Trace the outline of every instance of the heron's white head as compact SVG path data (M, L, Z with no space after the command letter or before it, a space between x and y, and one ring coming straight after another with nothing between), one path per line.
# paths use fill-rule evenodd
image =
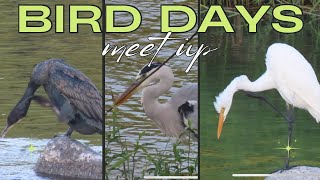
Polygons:
M127 89L127 90L120 95L115 102L114 105L117 106L122 104L134 94L139 91L145 87L153 85L158 82L162 75L168 75L167 71L172 73L171 69L170 68L166 66L162 66L158 71L156 71L161 64L162 63L157 62L153 62L145 65L138 73L136 77L134 82Z
M228 113L231 107L232 103L233 96L235 92L239 90L243 84L249 81L248 77L244 75L243 75L236 77L224 90L224 91L219 94L216 98L215 102L213 104L216 110L219 114L219 120L217 133L217 137L219 140L222 131L223 125L226 119Z

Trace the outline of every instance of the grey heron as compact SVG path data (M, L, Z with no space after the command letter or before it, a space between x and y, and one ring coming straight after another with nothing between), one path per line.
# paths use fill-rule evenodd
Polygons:
M4 137L8 130L12 127L24 117L25 117L30 105L32 99L44 106L52 107L57 115L59 120L69 125L69 128L65 135L70 136L73 130L85 135L97 133L101 134L103 130L102 97L95 86L89 78L60 59L51 59L37 64L33 71L27 88L22 98L12 110L7 119L7 126L2 132L0 136ZM43 86L50 100L33 95L40 86Z
M135 93L142 89L141 103L146 114L159 128L166 135L173 137L179 137L187 129L191 131L193 138L198 139L198 103L197 105L198 97L198 88L197 84L190 84L181 88L174 94L170 100L164 103L159 103L158 98L165 93L172 87L174 80L174 75L170 67L163 65L160 63L153 62L146 65L141 69L136 77L136 81L124 92L117 98L114 104L116 106L120 105L123 103ZM158 71L154 71L159 67Z

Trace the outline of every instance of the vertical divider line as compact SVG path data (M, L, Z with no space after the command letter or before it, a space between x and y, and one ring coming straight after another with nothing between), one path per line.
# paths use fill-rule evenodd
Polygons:
M198 59L198 92L198 179L200 179L200 170L201 172L200 163L200 148L201 136L201 132L200 117L201 112L200 103L200 64L201 56L199 56ZM201 9L200 2L202 0L198 0L198 14L197 19L198 25L197 30L199 29L201 22L200 24L201 18ZM200 35L198 32L198 49L200 46Z
M102 142L102 179L105 180L106 176L106 171L105 165L106 167L105 154L105 74L106 76L105 70L106 72L105 68L106 64L105 65L106 60L105 59L105 55L102 55L102 95L102 105L103 111L102 109L103 117L103 123ZM105 48L106 30L106 0L102 0L102 40L102 48L101 52L103 52L104 46Z

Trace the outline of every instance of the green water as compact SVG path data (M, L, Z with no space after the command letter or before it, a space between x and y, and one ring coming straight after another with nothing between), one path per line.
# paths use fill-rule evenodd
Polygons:
M36 3L41 4L47 4L53 11L55 2L51 1L6 1L0 0L0 84L0 127L1 131L6 125L6 118L10 111L20 99L24 92L35 64L53 57L65 59L67 63L86 74L94 83L98 89L102 90L101 67L101 34L95 34L86 26L81 27L80 33L61 33L57 34L51 31L46 33L18 33L18 4ZM39 155L48 141L55 135L64 133L68 127L67 125L59 122L51 109L41 107L32 103L26 117L9 131L5 139L0 140L0 175L1 179L41 179L41 177L36 176L32 169ZM72 138L83 141L98 152L101 152L101 135L93 135L87 136L74 132ZM63 1L67 8L70 3L74 4L85 3L85 1ZM30 143L37 149L33 152L27 151ZM90 4L101 5L101 1L91 1ZM40 87L36 94L44 94L44 90ZM68 13L66 13L65 22L68 23ZM65 30L67 31L68 25L66 23Z
M232 174L239 174L260 173L264 174L273 172L283 167L287 151L276 149L284 147L287 143L287 122L266 104L255 99L247 97L242 92L237 92L233 98L233 102L226 121L224 125L220 141L217 140L217 135L218 115L213 106L214 97L218 95L231 81L234 78L243 74L247 75L252 82L265 72L265 56L267 48L272 44L278 42L286 43L294 47L301 52L313 67L319 78L320 76L319 61L320 57L319 44L320 37L319 30L319 22L311 19L307 19L304 23L304 29L298 33L289 35L281 34L274 31L268 22L262 22L258 27L258 33L246 33L247 30L245 26L235 28L236 33L232 34L228 34L216 29L212 29L208 32L200 36L201 43L209 44L212 47L218 47L218 50L206 56L201 58L199 67L200 71L200 113L200 133L201 137L200 146L200 175L201 179L232 179ZM299 109L295 109L296 122L294 126L293 141L292 147L301 148L293 151L291 155L292 160L290 165L301 165L320 166L320 158L319 154L320 144L320 126L308 112ZM286 106L284 101L275 89L262 93L275 105L285 112ZM291 68L289 63L287 68Z

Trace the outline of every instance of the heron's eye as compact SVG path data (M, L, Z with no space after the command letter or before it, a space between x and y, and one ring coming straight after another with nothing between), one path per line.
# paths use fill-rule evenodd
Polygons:
M140 80L144 78L145 76L145 74L138 74L138 77L137 75L136 80Z
M142 79L146 77L146 74L141 74L139 78L140 79Z

